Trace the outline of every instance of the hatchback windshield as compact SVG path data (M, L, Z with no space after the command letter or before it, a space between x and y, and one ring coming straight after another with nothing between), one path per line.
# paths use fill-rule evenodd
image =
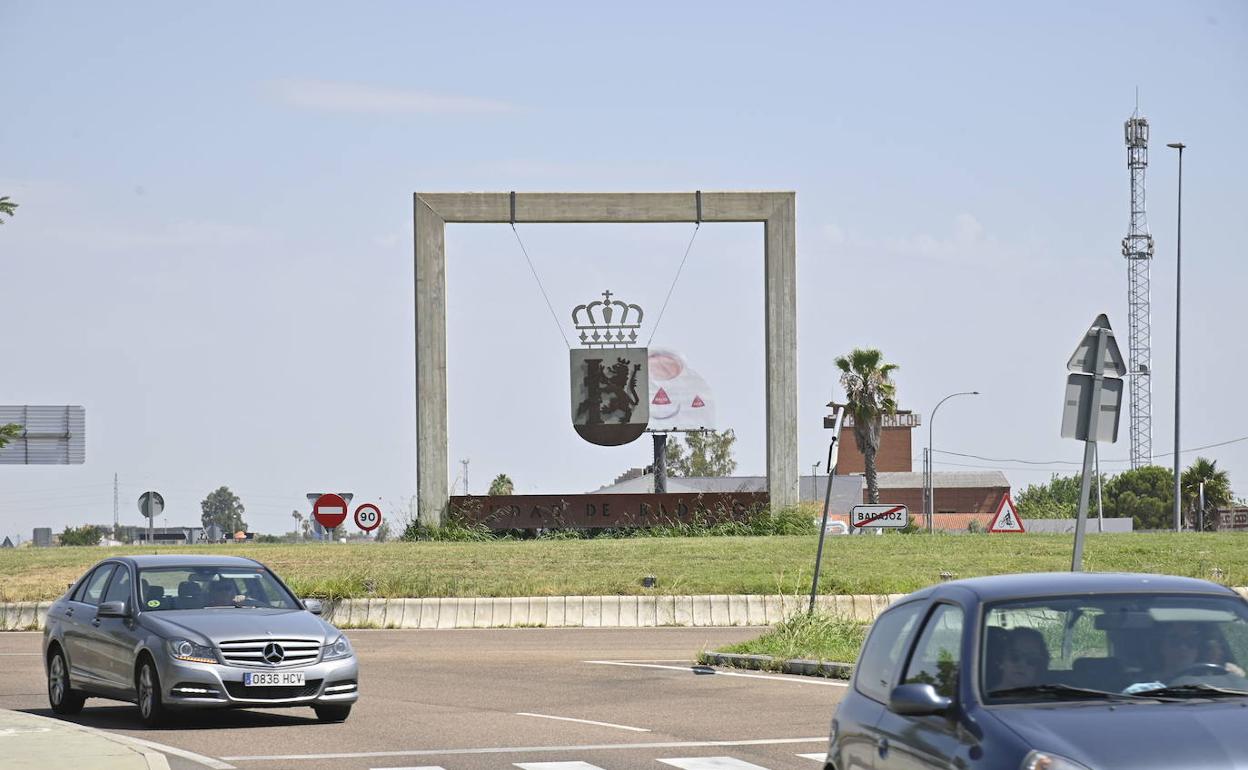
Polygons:
M984 617L980 680L982 695L988 703L1133 695L1164 697L1224 697L1248 694L1244 668L1248 663L1248 605L1238 598L1165 594L1135 594L1019 601L989 605Z
M244 607L256 607L286 609L299 609L297 601L263 568L213 566L140 568L141 606L146 611Z

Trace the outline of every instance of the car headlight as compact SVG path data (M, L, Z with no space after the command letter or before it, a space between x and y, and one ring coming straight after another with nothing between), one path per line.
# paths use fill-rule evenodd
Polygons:
M1026 757L1021 766L1021 770L1090 770L1085 765L1055 754L1033 750Z
M185 639L172 639L168 641L169 654L175 659L192 662L209 663L219 663L215 651L211 646L199 645Z
M350 657L353 653L350 643L344 635L339 635L335 641L323 647L322 660L332 660Z

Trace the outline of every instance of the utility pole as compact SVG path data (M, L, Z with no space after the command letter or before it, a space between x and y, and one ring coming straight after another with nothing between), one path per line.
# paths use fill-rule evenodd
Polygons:
M464 487L464 494L465 496L469 494L469 485L468 468L470 460L466 458L460 461L463 469L462 476Z
M1174 525L1176 533L1181 531L1180 497L1181 493L1180 486L1181 469L1180 460L1180 421L1181 323L1181 245L1182 223L1182 168L1184 144L1180 142L1166 144L1168 148L1178 149L1178 194L1177 217L1176 270L1175 368L1174 415Z
M119 497L118 474L114 473L114 510L113 531L111 537L114 541L118 539L119 519Z

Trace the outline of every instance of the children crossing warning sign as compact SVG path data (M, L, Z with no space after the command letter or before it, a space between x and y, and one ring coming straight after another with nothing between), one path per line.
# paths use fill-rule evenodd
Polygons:
M1003 497L989 529L991 533L1015 532L1020 533L1025 532L1022 521L1018 516L1016 508L1008 491Z

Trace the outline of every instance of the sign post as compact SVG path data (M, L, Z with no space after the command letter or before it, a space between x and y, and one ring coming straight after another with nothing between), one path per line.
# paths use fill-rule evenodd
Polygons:
M824 428L831 428L832 432L828 453L827 464L828 475L815 566L814 566L809 608L810 614L814 612L820 572L821 561L826 535L832 486L839 455L838 441L846 408L831 402L827 405L833 409L833 414L824 417Z
M1116 442L1126 367L1106 314L1101 314L1093 322L1068 363L1068 375L1061 436L1085 441L1085 446L1071 571L1081 571L1085 527L1098 441Z
M147 544L151 545L153 541L153 528L154 518L163 512L165 504L163 497L160 493L153 491L147 491L140 496L138 502L140 512L148 519L148 531Z

